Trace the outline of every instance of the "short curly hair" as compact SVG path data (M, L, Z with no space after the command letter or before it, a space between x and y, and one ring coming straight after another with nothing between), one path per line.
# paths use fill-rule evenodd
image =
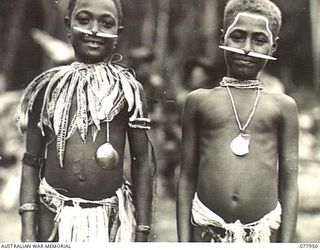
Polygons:
M114 3L118 12L118 18L119 26L123 26L123 10L121 0L112 0ZM68 5L68 9L67 13L70 18L75 7L76 3L79 0L70 0Z
M230 0L226 5L224 12L223 26L224 32L230 26L238 14L243 12L262 15L267 18L269 22L269 26L273 35L274 39L278 36L281 27L282 21L282 17L280 9L272 2L269 0Z

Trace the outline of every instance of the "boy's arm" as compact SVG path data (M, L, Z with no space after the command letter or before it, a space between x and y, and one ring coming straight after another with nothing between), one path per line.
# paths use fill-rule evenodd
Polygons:
M22 208L32 204L39 206L38 189L40 180L39 179L40 165L39 168L29 165L38 165L34 164L23 163L22 166L21 182L20 191L20 204ZM44 138L41 133L41 131L38 127L37 124L39 120L39 117L41 106L42 101L36 100L34 106L33 111L29 113L28 126L27 130L26 143L26 152L36 158L42 159L41 158L43 154L44 144ZM26 211L21 213L21 221L22 225L21 238L22 241L37 241L37 228L38 212L34 207L33 210L35 211Z
M196 118L195 116L196 110L196 92L192 92L188 96L184 106L182 117L182 135L181 158L181 165L180 176L178 184L177 211L177 218L178 240L184 242L188 242L192 240L192 236L191 213L192 201L196 190L198 171L198 157L199 159L198 150L198 138Z
M279 135L279 197L282 208L281 224L279 238L279 242L292 242L295 233L297 217L298 199L298 153L299 127L297 107L293 99L287 97L290 101L286 100L282 105L282 118L281 129Z
M136 216L137 226L142 226L142 228L148 229L144 226L150 227L151 219L152 205L153 183L153 168L150 155L149 145L149 140L145 129L129 128L128 135L130 149L131 159L131 174L133 187L133 191L134 203L136 210ZM136 241L148 241L148 230L142 232L138 230L136 233ZM140 90L141 97L143 104L144 110L144 114L147 115L146 99L141 85Z

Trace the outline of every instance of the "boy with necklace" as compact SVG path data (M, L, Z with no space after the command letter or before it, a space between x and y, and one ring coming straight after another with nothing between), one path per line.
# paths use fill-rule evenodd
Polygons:
M178 187L177 211L178 219L178 236L180 241L245 242L268 242L272 241L289 242L293 239L296 224L298 193L297 181L298 167L298 127L297 108L293 99L283 94L269 93L263 90L263 85L257 78L258 73L263 69L267 61L276 59L272 56L277 46L278 34L281 24L281 12L270 0L230 0L225 7L222 43L227 67L227 76L223 78L219 87L208 90L200 89L189 94L184 107L183 119L181 172Z
M26 152L23 159L20 201L21 205L19 211L22 221L22 241L28 241L92 242L127 241L146 241L148 237L152 195L152 171L148 152L149 142L146 130L150 128L150 122L147 117L146 102L142 86L126 68L112 62L112 54L122 27L122 9L120 0L69 0L68 15L65 19L68 34L75 52L76 61L70 65L53 68L45 72L33 80L25 90L17 114L17 120L21 129L27 132ZM130 183L124 179L123 158L126 136L128 135L132 160L131 176L133 184L132 193Z

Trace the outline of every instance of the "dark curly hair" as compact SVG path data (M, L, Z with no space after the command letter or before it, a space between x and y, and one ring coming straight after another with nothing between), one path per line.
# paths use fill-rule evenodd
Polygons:
M231 25L235 18L239 13L244 12L262 15L268 19L271 31L273 35L274 39L278 36L280 29L282 21L281 12L279 8L275 4L269 0L230 0L226 5L224 12L223 29L226 31L229 26Z
M112 0L114 3L117 9L118 13L118 18L119 26L123 26L123 10L121 0ZM68 7L68 11L67 13L70 18L75 7L77 0L70 0L69 3Z

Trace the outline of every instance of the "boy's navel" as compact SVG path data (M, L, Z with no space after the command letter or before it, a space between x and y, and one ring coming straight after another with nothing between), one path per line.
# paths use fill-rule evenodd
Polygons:
M239 201L239 197L237 193L234 193L232 196L232 200L236 202Z

